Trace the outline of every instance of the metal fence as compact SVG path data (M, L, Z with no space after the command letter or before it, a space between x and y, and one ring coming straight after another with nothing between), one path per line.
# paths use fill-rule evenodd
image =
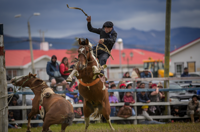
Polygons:
M167 88L159 89L159 91L162 91L167 92L167 96L169 92L169 91L173 91L190 90L200 90L200 87L196 88L175 88L168 88L169 86L169 81L179 82L182 81L200 81L200 77L185 77L183 78L146 78L130 79L126 79L116 80L119 81L133 81L133 86L132 84L133 89L120 89L110 90L109 88L108 92L134 92L134 97L135 103L130 105L134 107L134 108L136 115L128 118L127 119L119 117L110 117L111 120L134 120L134 124L137 124L137 120L144 119L144 117L137 114L137 106L150 105L148 106L154 105L152 106L159 105L167 106L168 109L166 110L168 111L167 115L151 116L154 119L174 119L189 118L188 116L180 117L175 117L171 115L171 105L187 105L188 103L188 101L181 102L170 102L169 97L168 95L167 98L167 102L155 102L145 103L137 102L136 92L147 91L155 91L155 89L135 89L136 85L136 81L160 81L168 81L167 86ZM17 120L13 122L9 122L10 124L17 123L27 123L27 109L31 109L33 107L31 106L26 106L26 95L30 95L34 93L32 92L17 92L14 94L22 94L22 106L9 106L8 108L9 110L20 109L22 110L22 120ZM122 102L118 102L120 103L110 103L110 106L122 106L125 104ZM40 120L31 120L31 123L41 123L44 121ZM73 107L83 107L83 104L73 104ZM75 118L74 121L84 121L84 119L80 118ZM65 93L68 91L58 91L60 92L55 92L58 93ZM75 91L71 93L78 93L78 91ZM91 120L98 120L100 119L95 119L91 118Z

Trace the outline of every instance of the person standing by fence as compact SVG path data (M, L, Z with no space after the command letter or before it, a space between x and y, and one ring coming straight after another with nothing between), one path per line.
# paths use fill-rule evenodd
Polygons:
M194 123L195 119L194 121L194 116L198 116L200 121L200 102L198 100L198 96L197 95L193 95L192 98L191 102L190 100L187 107L187 113L189 117L190 115L192 123Z

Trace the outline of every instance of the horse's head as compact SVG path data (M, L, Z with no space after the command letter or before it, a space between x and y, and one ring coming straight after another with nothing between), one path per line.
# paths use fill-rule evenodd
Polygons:
M82 41L81 40L79 37L79 44L80 46L78 50L78 58L80 63L79 64L79 69L82 70L87 67L88 61L90 57L91 53L89 52L92 50L90 46L89 45L89 41L86 37L86 40Z
M36 76L36 74L33 74L29 73L29 75L23 76L18 76L14 77L11 79L11 83L16 86L27 87L29 87L32 81L35 80Z

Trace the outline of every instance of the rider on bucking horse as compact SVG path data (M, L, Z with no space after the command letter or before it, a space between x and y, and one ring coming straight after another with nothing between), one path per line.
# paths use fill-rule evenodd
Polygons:
M96 57L98 58L99 62L102 67L106 67L106 64L107 60L109 57L110 56L108 52L106 52L106 48L104 47L106 46L110 53L111 51L113 46L116 40L117 36L117 34L113 27L113 23L110 21L108 21L104 23L102 28L93 28L91 24L91 16L88 16L86 20L88 21L87 26L89 31L95 33L100 34L99 46L101 49L98 49L97 52L97 56L95 57L94 58L96 61ZM72 65L69 70L69 72L72 71L70 75L69 76L66 81L67 81L71 82L76 69L76 66L74 65ZM95 74L99 75L104 75L104 72L101 67L100 70L98 66L93 66L94 75ZM90 52L94 55L96 55L96 46L92 47L94 48L90 47L94 50ZM102 48L104 50L101 50ZM102 45L106 45L104 46ZM74 67L74 71L73 69Z

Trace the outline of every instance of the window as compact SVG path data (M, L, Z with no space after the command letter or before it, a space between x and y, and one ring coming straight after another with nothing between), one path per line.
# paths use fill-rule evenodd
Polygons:
M7 70L7 75L12 78L18 75L17 72L17 70Z
M175 63L175 72L177 75L181 75L183 73L184 63L185 62L177 62L179 63Z

